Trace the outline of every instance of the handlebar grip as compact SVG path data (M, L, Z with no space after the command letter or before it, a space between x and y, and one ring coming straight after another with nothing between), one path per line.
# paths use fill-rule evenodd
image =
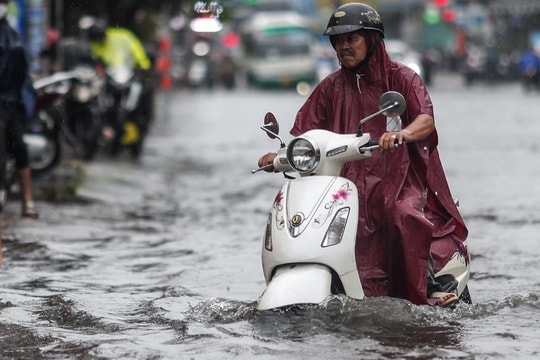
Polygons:
M256 169L251 170L251 173L254 174L260 171L267 171L269 169L273 168L273 164L269 164L267 165L266 165L262 167L260 167Z
M373 140L369 140L367 144L366 143L365 147L377 147L379 144L378 140L371 139Z
M359 150L361 152L365 151L369 151L377 149L379 149L379 145L378 140L369 140L366 144L360 147ZM395 147L399 147L401 145L398 143L398 139L395 139L394 145ZM402 145L406 144L405 143L405 141L403 141Z
M378 139L376 140L373 139L369 141L362 147L370 148L374 148L378 147L379 143L379 141ZM394 145L397 146L399 146L398 139L395 139L394 141ZM405 144L406 141L404 139L402 144Z

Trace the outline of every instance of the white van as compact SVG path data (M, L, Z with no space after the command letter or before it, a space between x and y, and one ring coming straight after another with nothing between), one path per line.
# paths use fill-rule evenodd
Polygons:
M314 39L309 29L306 19L294 12L264 12L255 14L246 21L242 29L243 67L249 84L260 86L274 86L285 87L294 86L302 81L312 83L316 80L317 73L314 49Z

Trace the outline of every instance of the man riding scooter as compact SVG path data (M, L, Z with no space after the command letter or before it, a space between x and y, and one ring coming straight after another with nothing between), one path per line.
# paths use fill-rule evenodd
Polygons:
M104 22L96 19L91 26L87 29L87 33L93 57L106 68L125 67L136 71L137 81L142 84L142 90L134 111L137 115L136 126L128 122L123 123L113 118L115 113L114 108L107 120L109 126L105 132L105 136L120 139L121 144L135 144L138 151L134 154L138 156L144 137L153 118L153 88L151 82L151 63L141 42L132 32L124 28L114 27L106 27Z
M372 158L361 162L347 163L342 170L342 176L354 182L358 189L359 210L356 249L356 260L365 296L388 296L406 299L416 304L436 304L447 307L459 300L457 294L447 291L435 278L435 274L458 249L464 253L465 262L470 261L463 245L467 237L468 231L451 195L437 150L438 136L435 125L432 102L421 78L411 69L390 59L385 47L383 20L375 9L363 3L347 3L337 8L330 18L324 35L328 37L342 67L321 81L298 112L291 133L295 137L313 129L321 129L343 134L357 133L359 119L368 117L377 109L380 95L388 91L396 91L404 96L407 105L399 123L374 120L366 123L363 129L377 139L381 151L374 153ZM276 153L268 153L259 159L258 166L273 172Z

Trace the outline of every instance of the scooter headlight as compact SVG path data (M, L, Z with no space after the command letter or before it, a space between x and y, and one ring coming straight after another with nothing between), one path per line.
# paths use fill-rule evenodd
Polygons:
M91 90L88 86L82 85L77 85L74 89L73 91L73 95L76 100L80 102L86 102L90 99L92 95Z
M292 140L287 149L287 158L291 166L297 171L301 173L308 173L313 171L318 165L320 161L320 150L317 145L308 139L304 138L297 138Z
M342 240L345 230L350 210L351 209L347 207L339 210L336 214L329 227L321 245L322 247L326 247L335 245L339 244Z
M129 82L133 76L133 70L132 70L128 68L118 67L114 67L107 70L107 73L110 78L113 82L115 84L118 86L124 86L129 83Z

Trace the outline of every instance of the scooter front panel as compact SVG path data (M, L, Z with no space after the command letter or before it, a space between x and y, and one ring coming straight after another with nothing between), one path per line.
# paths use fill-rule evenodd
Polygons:
M270 251L263 247L263 268L267 282L271 278L273 269L277 266L285 264L314 263L323 264L334 270L339 275L356 271L355 250L358 210L358 195L355 185L345 178L328 176L317 176L296 179L286 183L277 195L271 210L270 231L272 242L272 250ZM337 212L347 207L349 213L341 241L333 246L323 247L322 243Z

